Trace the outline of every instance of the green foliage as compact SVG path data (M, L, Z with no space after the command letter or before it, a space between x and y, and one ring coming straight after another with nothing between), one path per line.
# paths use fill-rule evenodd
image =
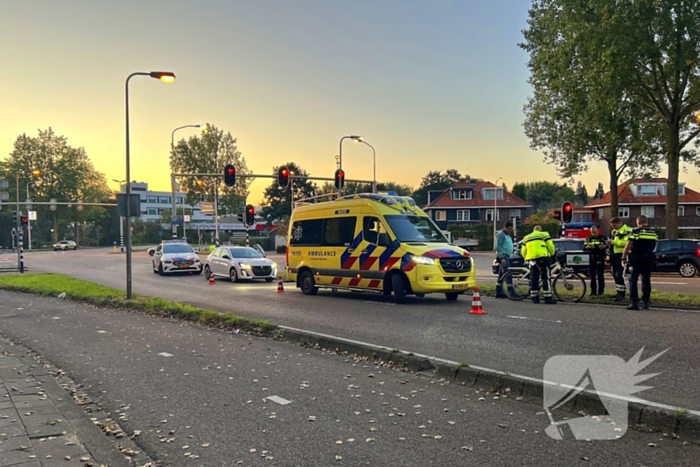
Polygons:
M494 238L494 234L493 225L490 223L481 223L477 224L457 224L449 225L448 229L452 234L453 239L458 239L462 238L471 239L477 241L477 250L482 251L489 251L493 250Z
M577 186L575 192L576 200L575 204L581 206L585 206L589 202L590 198L589 198L587 189L585 185L583 185L581 181L578 181Z
M154 315L197 322L206 325L225 329L240 328L254 332L268 332L277 329L274 324L261 320L244 318L227 313L221 313L214 310L201 309L196 307L153 297L137 295L131 300L127 300L123 291L59 274L25 274L0 276L0 289L31 293L44 296L56 296L62 293L66 294L65 299L89 303L96 305L135 310Z
M177 173L213 173L221 176L201 177L202 186L198 186L198 177L182 177L177 179L181 190L187 194L187 203L193 205L200 201L205 200L213 201L217 190L222 211L219 215L242 213L249 193L249 187L253 179L240 177L250 173L245 159L237 149L237 139L232 136L230 132L227 133L208 123L200 135L193 136L186 140L182 139L175 146L171 154L172 168ZM236 167L237 177L235 186L229 187L223 183L223 169L228 164L232 164Z
M264 191L264 206L260 213L263 218L270 224L281 218L291 216L292 204L292 195L294 200L298 200L309 197L315 196L317 187L313 182L307 179L298 177L306 177L310 175L295 163L291 162L284 165L289 169L292 176L290 177L289 186L285 188L280 188L275 177L270 184ZM280 166L273 167L272 174L276 177Z
M564 201L573 201L576 196L574 191L564 183L559 183L544 181L539 181L535 182L516 182L513 188L513 194L529 202L536 211L544 212L550 209L560 207Z

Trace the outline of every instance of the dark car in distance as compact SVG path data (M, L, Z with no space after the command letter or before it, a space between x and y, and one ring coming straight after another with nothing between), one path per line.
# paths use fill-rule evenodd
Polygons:
M561 264L572 268L576 272L587 276L589 269L589 253L584 250L584 240L568 238L558 238L553 240L556 250L556 257ZM511 257L511 267L525 267L525 262L520 252L521 242L517 242L515 246L513 255ZM492 272L498 275L498 265L495 259L492 265Z
M689 278L699 274L700 268L700 241L688 239L661 239L657 241L655 252L655 261L654 272L677 272L683 277Z

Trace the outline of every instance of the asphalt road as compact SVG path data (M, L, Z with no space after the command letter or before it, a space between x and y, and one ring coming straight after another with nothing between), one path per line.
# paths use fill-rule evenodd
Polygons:
M277 341L227 333L139 314L91 307L63 301L0 291L0 332L37 351L67 373L152 457L168 467L203 466L360 466L544 466L583 465L587 466L698 465L700 447L666 436L627 430L619 440L590 442L569 439L553 441L543 432L549 422L541 406L486 394L425 376L409 374ZM279 405L272 396L278 396L291 403Z
M696 410L700 409L700 350L697 343L700 332L700 314L692 312L657 310L631 312L619 307L561 304L550 306L483 298L486 316L469 315L470 299L462 296L457 302L448 302L442 297L411 298L406 306L395 306L390 298L367 294L322 292L312 297L304 296L288 283L285 294L275 294L276 284L232 284L223 280L210 287L203 276L188 275L161 277L151 272L150 258L143 252L134 254L133 287L135 292L267 320L284 325L432 356L532 377L542 378L545 362L554 355L616 355L628 361L642 346L646 357L670 348L666 354L648 367L646 373L662 373L647 382L652 388L637 396L660 403ZM34 253L27 259L31 269L62 273L118 288L125 288L124 256L100 250L59 252Z

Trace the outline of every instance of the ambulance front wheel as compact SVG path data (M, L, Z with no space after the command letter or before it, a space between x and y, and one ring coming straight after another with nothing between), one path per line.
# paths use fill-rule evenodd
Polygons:
M449 293L445 293L446 299L449 301L453 301L457 300L460 294L458 293L451 292Z
M397 304L406 304L406 291L404 282L403 278L401 274L394 274L391 278L392 288L396 305Z
M318 291L315 285L315 281L313 275L310 270L306 270L301 273L299 280L299 285L303 294L306 295L315 295Z

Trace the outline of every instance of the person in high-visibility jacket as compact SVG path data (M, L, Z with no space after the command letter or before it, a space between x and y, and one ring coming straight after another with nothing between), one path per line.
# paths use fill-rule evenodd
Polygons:
M642 299L644 309L649 309L650 305L650 298L652 289L651 282L651 276L655 261L655 254L654 252L658 236L656 232L648 226L648 218L643 215L639 215L636 220L637 226L630 235L622 255L622 262L630 264L631 272L629 281L630 283L630 292L631 304L626 308L629 310L639 310L638 280L640 276L642 280Z
M612 271L616 287L616 294L615 301L620 302L624 300L626 292L624 273L625 268L622 264L622 254L627 244L628 238L632 232L632 228L622 223L619 217L612 217L610 224L612 229L608 244L612 249L611 260Z
M556 302L552 297L552 290L550 278L550 260L556 253L556 248L550 236L547 232L543 232L541 226L537 225L531 234L525 236L522 242L521 251L523 257L531 270L530 296L533 303L539 303L539 298L540 280L542 283L543 296L546 304L555 304Z
M589 253L589 274L591 282L591 296L604 295L605 283L604 277L605 253L607 242L606 236L601 235L597 226L593 225L590 229L591 235L584 241L584 250Z

